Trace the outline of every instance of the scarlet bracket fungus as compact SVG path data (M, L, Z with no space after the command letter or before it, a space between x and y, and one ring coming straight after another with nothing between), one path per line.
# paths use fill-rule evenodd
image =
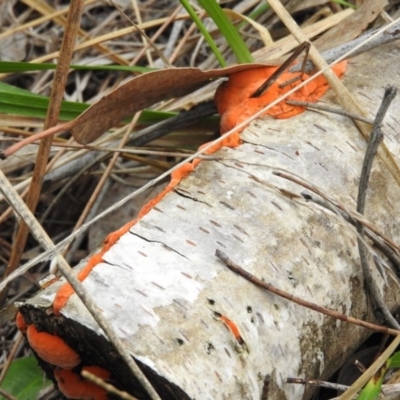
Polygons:
M109 379L111 374L110 373L109 371L98 366L84 366L83 368L82 366L82 371L86 371L104 380L108 380Z
M25 321L21 313L19 311L16 316L16 325L19 330L23 333L26 333L27 329L27 326Z
M61 337L44 332L39 332L35 326L32 324L27 327L27 337L30 345L40 358L49 363L56 366L67 369L71 369L78 365L81 361L81 360L77 352L67 345Z
M73 371L64 369L56 368L54 372L54 375L58 385L59 390L63 393L63 395L69 399L92 400L107 400L108 396L106 390L85 379ZM102 368L98 367L86 367L87 371L92 372L88 368Z

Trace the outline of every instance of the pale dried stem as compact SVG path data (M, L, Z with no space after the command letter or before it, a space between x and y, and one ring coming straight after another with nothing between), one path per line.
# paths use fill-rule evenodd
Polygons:
M112 385L106 382L102 379L91 373L87 371L82 371L81 374L82 376L92 382L106 390L107 392L115 394L120 398L126 400L138 400L137 398L124 391L121 391L116 388Z
M8 355L6 362L3 364L2 369L0 375L0 386L4 379L15 357L20 346L23 341L23 337L21 332L18 332L18 333L15 339L14 338L14 343Z
M157 31L152 37L152 41L154 41L158 39L158 38L175 19L179 12L182 8L182 6L178 6L173 12L169 18L167 18ZM150 42L146 42L144 46L130 63L130 65L136 65L138 61L139 61L150 46Z
M387 348L374 362L351 386L348 390L339 397L339 400L349 400L353 398L358 392L374 375L379 369L394 352L400 343L400 335L397 335L392 342Z

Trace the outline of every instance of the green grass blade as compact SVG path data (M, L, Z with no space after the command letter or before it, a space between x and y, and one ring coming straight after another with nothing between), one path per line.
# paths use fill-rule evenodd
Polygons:
M389 367L387 368L400 368L400 352L395 352L389 359Z
M265 13L270 7L268 3L263 3L260 5L249 14L248 17L254 20L255 20L261 15ZM246 21L241 21L237 26L237 28L238 30L248 25L250 23Z
M190 4L188 0L179 0L188 13L209 45L216 57L221 66L224 67L227 65L223 57L211 36Z
M7 114L11 114L30 117L45 118L49 102L49 98L48 97L32 93L26 90L22 89L0 82L0 113ZM89 105L84 103L79 103L67 101L63 101L60 114L60 121L67 121L75 118L89 107ZM161 121L171 116L176 115L176 113L144 110L140 118L139 122L144 124L149 123L153 123Z
M218 27L222 35L224 36L233 52L235 53L238 63L250 63L255 62L251 53L248 49L244 41L236 29L225 14L219 4L214 0L197 0L200 4L205 10L209 16L214 22Z
M30 117L45 118L49 102L49 98L48 97L32 93L26 90L22 89L0 82L0 113L9 114L21 115ZM66 121L74 118L89 107L85 104L63 101L62 108L60 115L60 120Z
M354 5L344 0L333 0L333 4L334 3L345 6L346 7L353 8L351 9L356 9L358 8Z
M17 62L12 62L0 61L0 73L9 73L24 72L46 70L55 70L58 64L46 63L39 63ZM133 66L107 65L101 66L79 65L70 65L70 68L74 70L85 70L114 71L120 71L142 73L153 71L156 69L152 68Z

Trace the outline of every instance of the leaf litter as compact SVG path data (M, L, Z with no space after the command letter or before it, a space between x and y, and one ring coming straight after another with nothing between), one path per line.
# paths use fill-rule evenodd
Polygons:
M129 2L120 1L118 6L151 36L160 28L161 32L154 43L162 52L168 40L174 46L182 45L173 66L185 69L167 69L140 76L137 80L121 86L127 79L127 73L117 73L75 71L69 75L65 98L92 103L100 98L99 103L77 118L78 123L70 130L78 143L91 142L105 132L111 130L96 142L102 145L120 135L122 120L145 108L183 110L190 108L200 100L195 91L202 87L206 98L210 99L214 91L207 89L209 83L226 74L249 66L233 66L224 71L219 69L204 71L205 66L215 65L215 61L195 29L186 37L185 32L190 29L191 22L180 13L173 19L167 19L178 7L177 2L163 1L151 5L145 3L134 11ZM98 1L89 1L84 9L79 37L81 50L75 52L73 62L96 65L118 64L127 66L134 58L137 65L152 67L158 62L158 55L144 43L140 34L124 19L116 8ZM323 49L331 47L333 38L339 42L345 42L358 36L367 29L379 27L386 16L381 13L387 2L370 0L354 11L332 3L323 10L326 2L308 1L309 8L298 11L295 18L305 25L312 38L321 35L315 42ZM24 32L24 38L27 42L25 59L31 61L48 59L48 53L58 52L66 18L61 5L39 7L38 2L26 2L29 12L22 13L17 0L6 10L4 5L1 13L3 21L1 36L12 42L19 39L16 32ZM83 172L73 183L67 193L59 199L57 195L69 178L44 186L37 213L39 217L51 205L53 210L42 223L55 243L70 233L82 212L104 169L105 159ZM255 27L248 24L240 29L257 60L274 65L297 45L270 10L258 17L257 21L270 33L274 43L266 49ZM124 188L133 177L135 186L156 176L160 170L150 161L156 159L172 165L182 159L178 157L133 157L122 152L111 173L105 180L113 184L119 184ZM191 127L171 133L167 138L150 143L145 147L165 151L184 150L192 153L201 143L209 142L217 128L217 124L211 120L197 125L194 135ZM50 92L52 73L43 71L35 73L16 73L3 78L8 83L47 96ZM0 205L2 226L0 258L3 270L11 253L13 244L12 238L17 222L3 200ZM26 275L29 285L20 280L15 281L7 300L9 304L28 297L37 290L34 284L48 273L48 264L43 264ZM33 160L17 154L6 173L21 194L29 186ZM12 126L2 126L4 138L10 139L36 131L41 119L19 122L17 117ZM58 165L71 163L88 150L60 150L55 147L51 152ZM71 262L76 262L88 254L89 250L84 240L68 257ZM26 261L41 250L33 240L29 240L22 259ZM236 2L236 6L226 5L230 8L245 15L251 11L246 2ZM9 322L4 337L11 338L16 328ZM385 12L395 18L396 1ZM64 134L57 139L68 145L72 140ZM289 10L299 6L299 1L286 2ZM17 358L27 354L29 350L25 347L17 352ZM104 188L99 195L99 201L108 195ZM168 36L174 28L178 33L174 39ZM2 352L2 362L6 361L9 352ZM223 38L217 38L217 43L224 48ZM32 30L28 33L22 27L29 24ZM8 147L10 142L4 141L1 148ZM126 222L124 214L120 226ZM316 21L307 26L307 20ZM177 27L179 21L183 21L181 28ZM234 57L227 55L232 64ZM115 219L119 218L116 210Z

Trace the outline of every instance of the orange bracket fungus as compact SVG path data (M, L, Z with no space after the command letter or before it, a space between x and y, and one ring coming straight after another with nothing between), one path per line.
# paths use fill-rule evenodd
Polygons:
M54 371L54 375L58 385L58 389L63 393L63 395L69 399L92 400L107 400L108 396L106 390L87 380L76 373L68 369L56 368ZM103 379L109 378L109 372L99 367L85 367L87 371L92 373Z
M21 313L19 311L16 316L16 325L17 327L21 332L25 334L27 330L27 325Z
M104 380L108 380L110 377L111 373L107 370L98 366L83 366L82 369L82 371L86 371Z
M41 359L53 365L67 369L71 369L78 365L81 361L80 357L75 350L68 346L62 338L56 335L53 335L46 332L39 332L35 326L32 324L27 327L27 337L30 345Z

